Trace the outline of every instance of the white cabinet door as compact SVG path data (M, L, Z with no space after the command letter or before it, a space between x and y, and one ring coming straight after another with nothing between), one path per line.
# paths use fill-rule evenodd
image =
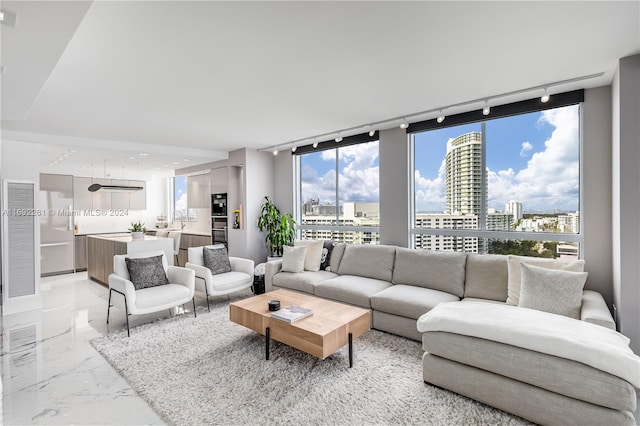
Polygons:
M74 177L74 187L73 191L74 207L75 211L92 210L92 204L93 194L87 189L93 182L93 178L81 177Z
M130 197L130 203L129 210L146 210L146 181L130 181L131 186L139 186L143 188L143 190L131 192Z

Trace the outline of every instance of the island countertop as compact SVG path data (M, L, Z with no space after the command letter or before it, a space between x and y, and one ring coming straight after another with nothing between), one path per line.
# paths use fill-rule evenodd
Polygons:
M144 236L143 238L133 239L129 233L121 233L117 234L96 234L87 236L87 269L89 278L95 280L104 284L108 284L108 277L113 271L113 257L116 255L128 254L159 250L164 251L168 265L174 265L174 241L170 238L150 236Z

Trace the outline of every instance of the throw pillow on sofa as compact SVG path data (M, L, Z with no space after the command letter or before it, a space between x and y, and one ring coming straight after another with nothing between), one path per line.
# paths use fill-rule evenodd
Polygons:
M517 306L519 302L521 278L521 263L524 263L548 269L569 271L576 272L583 272L584 268L584 260L569 261L569 262L560 260L510 255L507 256L508 267L508 295L506 303L512 305Z
M304 263L304 270L315 272L320 270L323 246L323 241L319 240L298 240L294 242L294 247L307 247Z
M169 284L169 282L162 261L162 255L142 258L130 258L126 257L125 260L131 281L134 286L135 290L139 290L156 286Z
M230 272L232 271L226 247L223 246L219 247L203 247L203 260L204 266L211 270L211 273L214 275Z
M289 272L298 273L304 271L305 260L307 249L307 247L301 247L284 246L283 249L282 268L280 269L284 272Z
M583 289L587 278L588 272L577 272L558 270L552 270L522 263L521 268L521 285L519 302L518 306L565 316L576 319L580 319L580 312L582 301Z
M324 241L323 243L322 254L321 259L320 270L327 271L331 271L330 265L331 257L333 250L336 244L332 241Z

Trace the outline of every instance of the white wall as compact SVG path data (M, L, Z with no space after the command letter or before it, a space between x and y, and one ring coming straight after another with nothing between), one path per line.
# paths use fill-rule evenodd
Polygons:
M613 255L613 293L617 311L618 329L631 339L631 348L640 355L640 223L639 219L640 215L640 55L620 59L612 86L612 173Z
M405 247L410 247L409 223L410 219L410 204L409 183L410 169L407 138L406 130L397 127L380 132L379 149L380 220L380 243Z
M39 191L39 172L38 167L39 161L38 148L36 144L13 141L4 139L0 148L2 152L0 156L0 176L2 183L2 191L4 191L4 180L14 180L33 182L35 186L36 195ZM43 305L39 292L39 279L35 280L36 295L6 299L11 282L3 282L3 288L4 296L3 315L8 315L12 313L27 310L38 309ZM40 277L40 261L39 250L36 249L34 264L36 265L35 276ZM35 226L35 239L34 244L37 249L40 245L40 234L39 226ZM6 253L2 252L2 270L6 272ZM6 236L3 232L2 239L2 246L6 247ZM0 217L0 225L4 228L5 215ZM35 196L35 209L39 208L38 204L38 197Z

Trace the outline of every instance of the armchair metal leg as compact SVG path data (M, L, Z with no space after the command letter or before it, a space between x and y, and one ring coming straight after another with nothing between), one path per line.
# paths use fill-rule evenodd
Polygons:
M127 299L125 295L125 294L114 289L110 289L109 303L108 312L107 322L108 324L109 315L109 311L111 306L110 302L111 298L111 292L114 291L122 295L124 299L125 307L125 314L127 330L127 336L130 337L130 331L128 317L130 315L128 311Z
M107 318L106 322L107 324L109 323L110 307L112 306L111 303L111 297L113 289L110 289L109 293L108 306Z
M205 284L205 291L206 295L207 305L208 312L210 312L209 298L208 289L206 283Z
M194 313L194 317L197 317L196 307L195 300L195 294L193 298L193 300L192 298Z

